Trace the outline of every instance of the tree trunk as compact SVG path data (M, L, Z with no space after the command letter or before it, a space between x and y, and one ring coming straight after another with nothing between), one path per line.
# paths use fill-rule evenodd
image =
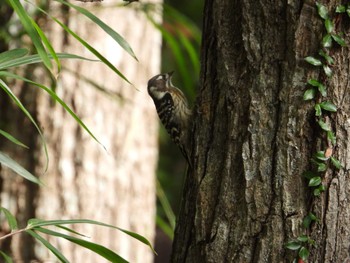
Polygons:
M106 149L93 140L59 104L52 102L46 93L34 91L32 87L18 90L31 106L32 112L39 121L46 137L50 158L48 171L41 178L46 185L38 189L29 188L31 183L24 182L18 177L6 178L8 172L2 174L4 182L3 195L9 195L9 200L2 199L2 206L6 207L21 217L20 223L24 224L28 217L37 217L43 219L76 219L85 218L99 221L136 232L153 241L155 229L155 172L157 160L157 134L158 122L153 104L146 91L147 79L160 72L160 55L161 35L147 20L144 14L131 8L105 7L108 3L94 4L74 2L89 9L124 37L133 49L140 62L136 61L116 44L113 39L86 18L74 11L53 2L51 8L55 16L67 23L70 28L99 51L133 83L135 88L124 81L102 63L77 60L67 60L62 62L63 70L58 78L56 92L70 106L92 131ZM86 235L89 241L101 244L113 250L131 262L153 262L153 254L149 247L117 230L98 226L80 225L73 228ZM38 22L46 26L46 30L57 51L78 54L87 57L93 58L92 54L51 20L42 19ZM36 174L42 173L46 162L36 131L27 132L22 129L31 124L27 121L23 125L16 122L18 133L31 147L31 153L24 158L24 165ZM61 251L72 262L105 262L101 257L67 241L49 237L49 241ZM22 234L12 246L15 259L27 262L34 257L44 261L52 260L52 254L40 244L35 249L25 242ZM32 73L38 82L48 82L46 73L37 67Z
M332 55L335 60L333 77L327 84L328 96L317 101L329 100L339 107L338 112L327 117L336 134L338 142L333 153L345 167L338 172L332 165L322 176L322 183L327 187L320 197L314 197L302 173L311 169L310 159L316 151L326 148L324 133L316 122L313 102L303 100L307 79L325 76L321 71L305 62L305 56L317 55L324 32L323 21L318 17L315 1L245 1L217 0L205 2L201 66L201 85L197 101L192 132L194 157L194 169L188 173L184 188L183 199L175 233L172 257L172 262L290 262L298 256L297 252L286 249L285 243L305 233L316 241L316 247L310 247L310 262L343 262L349 255L350 208L348 196L350 187L348 177L349 162L347 158L350 145L347 139L349 131L350 100L346 93L349 88L349 70L350 56L348 48L332 47ZM311 211L321 220L306 230L302 227L303 218ZM341 20L335 29L339 32L349 30ZM335 10L335 0L327 4L329 10ZM348 33L344 36L349 41Z

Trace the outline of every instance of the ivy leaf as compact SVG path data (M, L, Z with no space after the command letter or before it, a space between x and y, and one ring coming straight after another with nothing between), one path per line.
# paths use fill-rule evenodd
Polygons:
M336 138L335 134L331 131L327 131L327 138L332 144L334 147L336 144Z
M326 97L327 95L326 87L325 86L321 84L318 88L319 91L323 97Z
M315 155L315 156L318 160L325 161L329 159L330 158L325 156L325 152L323 151L318 151Z
M325 96L327 95L326 88L324 85L317 80L315 79L309 79L307 83L312 86L317 87L322 96L326 97ZM310 99L313 99L315 95L314 93L314 96ZM305 98L304 96L304 100L306 100ZM305 94L304 95L305 97Z
M315 189L314 190L313 192L314 196L318 196L323 192L325 191L325 186L321 184L320 186Z
M308 186L310 187L314 187L320 185L322 180L321 181L321 177L317 176L318 177L314 177L309 180Z
M301 242L307 242L309 240L308 236L304 235L302 235L298 237L297 236L297 240Z
M310 180L312 178L317 176L317 173L311 171L307 171L303 173L303 176L308 179Z
M318 163L317 171L319 172L323 172L326 171L327 167L325 163Z
M318 59L315 58L311 56L309 56L305 58L305 61L312 65L317 66L321 66L322 64L322 62Z
M328 77L331 77L332 76L332 72L331 68L327 65L323 65L323 69L325 73Z
M311 85L312 86L317 87L322 84L317 80L315 79L309 79L307 83Z
M344 13L346 11L346 7L343 5L338 5L336 8L336 13Z
M330 48L332 45L332 36L330 34L326 34L322 39L322 46L325 48Z
M322 102L319 104L321 108L327 111L331 112L335 112L337 111L337 107L332 103L327 101L323 102Z
M325 20L328 19L328 12L327 8L323 5L317 2L316 3L316 4L319 16L323 19Z
M314 221L316 221L316 222L320 220L311 212L303 219L302 225L303 223L304 228L309 228L310 224Z
M338 35L332 35L332 37L334 40L336 42L341 46L343 47L346 46L346 43L344 39Z
M317 105L316 103L314 107L315 111L315 116L319 116L318 117L322 115L322 112L320 104L317 103Z
M309 255L309 250L307 248L303 247L301 247L298 254L301 259L305 261L306 260L308 259Z
M325 25L327 32L328 33L332 33L334 29L334 25L332 21L330 19L326 19L325 21Z
M292 250L298 250L301 246L300 242L298 241L290 241L286 244L286 248Z
M313 89L309 89L304 92L303 99L306 100L310 100L314 98L316 93L315 90L316 89L311 88Z
M329 65L330 63L330 65L334 63L334 60L329 54L322 50L320 50L319 52L319 56L320 55L326 60Z
M339 160L338 161L335 157L331 157L331 161L334 166L338 169L341 169L342 167L342 166Z

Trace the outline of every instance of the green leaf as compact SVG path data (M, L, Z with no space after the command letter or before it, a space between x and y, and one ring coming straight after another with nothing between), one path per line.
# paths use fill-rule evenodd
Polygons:
M8 0L8 1L18 16L24 28L27 32L35 47L45 66L51 71L52 71L52 64L41 41L41 39L38 33L33 25L34 21L30 18L19 0Z
M315 116L321 116L322 115L322 111L320 106L321 105L317 103L317 105L316 103L314 107L315 111Z
M327 33L332 33L334 29L334 25L333 23L330 19L326 19L325 22L325 26Z
M312 221L310 217L308 216L306 216L303 220L303 224L304 228L308 229Z
M317 167L317 171L319 172L323 172L326 171L327 167L328 166L324 163L318 163Z
M287 249L294 250L298 250L301 246L300 242L298 241L289 241L289 243L288 241L286 245L285 245Z
M296 239L301 242L306 242L310 239L307 237L309 236L303 235L300 236Z
M346 11L346 7L343 5L338 5L336 8L336 13L344 13Z
M322 181L321 178L322 177L316 176L318 177L314 177L309 180L309 182L308 186L310 187L314 187L320 185Z
M79 12L87 17L91 20L102 29L118 43L122 48L136 60L138 60L135 54L130 46L126 40L119 34L109 26L93 14L87 10L83 8L63 0L55 0L74 9L75 9Z
M157 178L156 185L156 193L162 208L167 218L170 225L169 225L171 228L173 232L175 228L175 220L176 218L169 202L161 185L159 180Z
M127 261L117 254L111 250L101 245L87 241L85 240L70 236L54 231L40 227L37 227L36 230L49 235L58 237L63 238L71 242L86 248L98 254L111 262L120 263L126 263L129 261Z
M327 65L323 65L323 69L325 74L327 75L325 76L331 77L332 76L332 72L331 68Z
M46 221L34 218L29 220L28 219L27 227L25 228L30 229L45 226L53 226L69 224L90 224L99 225L101 226L113 228L125 233L126 234L134 238L150 247L151 250L155 253L155 252L151 244L147 239L142 236L138 234L118 227L100 222L92 220L87 219L83 219L61 220L50 220Z
M1 207L0 210L1 211L3 212L5 216L11 230L12 231L17 229L18 227L17 221L15 217L10 213L10 211L3 207Z
M163 220L161 216L157 215L159 214L157 212L156 219L156 223L157 227L158 227L167 235L170 240L173 240L174 238L174 231L171 227L169 223L165 222L165 220Z
M5 260L6 263L13 263L12 259L10 258L12 257L10 257L2 251L0 251L0 253Z
M4 62L0 64L0 70L26 65L38 63L42 62L41 58L36 54L28 56L17 58L10 60ZM100 60L98 60L88 59L84 57L72 54L66 53L57 53L57 57L61 59L77 59L91 61L96 62ZM49 57L51 58L50 54Z
M326 87L325 86L321 84L318 88L318 89L320 93L323 97L326 97L327 95Z
M325 189L324 185L321 184L320 186L315 189L314 190L313 192L314 196L319 196Z
M335 134L331 131L327 131L327 138L332 144L334 147L336 144L336 138Z
M305 171L303 174L304 177L308 179L310 179L314 177L318 176L318 174L312 171Z
M315 58L311 56L309 56L305 58L305 61L312 65L317 66L321 66L322 64L322 62L318 59Z
M65 263L69 263L68 259L64 257L64 255L50 243L41 236L32 230L26 230L26 232L39 241L53 253L61 262Z
M307 83L312 86L315 87L317 87L322 96L326 96L327 92L326 94L326 87L321 83L317 80L315 79L309 79ZM314 93L312 97L313 99L315 96L315 90ZM308 97L312 94L306 94ZM306 93L305 91L304 96L305 96L305 92ZM310 92L312 91L307 91ZM304 98L305 101L305 97Z
M9 140L14 143L22 147L29 149L29 147L22 143L18 140L8 133L0 129L0 134L2 135Z
M89 237L72 229L64 226L62 225L56 225L56 227L60 228L68 232L84 237L87 238Z
M14 59L20 58L23 57L28 54L29 51L26 49L20 48L18 49L14 49L10 50L0 53L0 67L1 69L1 65L6 62L11 61Z
M0 162L2 165L7 167L26 179L34 183L41 185L43 185L43 184L40 180L25 169L15 161L8 156L2 152L0 150Z
M314 98L315 96L315 89L308 89L304 92L303 99L306 100L310 100Z
M341 46L343 47L346 46L346 43L344 39L338 35L332 35L332 37L334 40L336 42Z
M326 52L322 50L319 51L319 55L321 55L327 62L327 63L331 65L334 64L334 59Z
M330 48L332 45L332 36L330 34L326 34L322 39L322 46L325 48Z
M324 5L317 2L316 3L316 4L319 16L323 19L326 20L324 19L328 19L328 11L326 7Z
M342 167L342 166L339 160L338 161L335 157L331 157L331 161L334 166L338 169L341 169Z
M41 29L31 17L30 19L32 23L32 24L38 33L43 43L46 47L49 52L50 56L47 56L50 58L51 55L57 66L57 72L58 74L61 70L61 64L54 49L44 33Z
M305 261L306 260L308 259L309 255L309 250L307 248L303 247L301 247L298 254L301 259Z
M306 82L312 86L317 87L322 84L317 80L315 79L310 79Z
M325 156L325 152L323 151L318 151L315 155L315 156L318 160L325 161L329 159L330 158Z
M323 121L321 120L319 120L318 123L322 130L327 131L331 131L331 129L329 125Z
M103 146L102 144L95 136L85 124L73 111L60 97L58 97L56 93L51 89L45 86L25 78L9 72L0 71L0 76L4 76L22 80L23 81L27 82L40 88L47 92L54 100L61 104L61 105L75 120L93 139L101 145Z
M314 221L318 221L318 219L314 214L310 212L307 216L305 216L303 220L303 224L304 228L307 228L305 229L309 228L310 224Z
M37 130L43 143L44 150L46 158L46 164L45 171L47 170L48 166L49 159L46 142L41 130L38 125L33 118L29 112L23 105L21 102L15 95L7 85L1 78L0 80L0 86L8 95L21 110L22 110L29 120L30 120Z
M323 102L321 102L320 105L321 108L327 111L331 112L335 112L337 111L337 107L332 103L327 101Z

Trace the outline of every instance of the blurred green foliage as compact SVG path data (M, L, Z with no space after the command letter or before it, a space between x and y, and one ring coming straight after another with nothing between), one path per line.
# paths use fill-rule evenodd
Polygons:
M188 1L180 0L182 1L165 1L162 29L163 40L162 57L162 72L168 72L174 70L173 84L181 89L186 95L191 106L193 105L198 85L199 75L199 60L201 37L201 25L202 19L203 1L198 0ZM159 163L157 177L176 216L179 208L186 169L186 161L182 156L180 151L171 141L165 129L161 126L159 141L160 146ZM157 214L171 224L172 219L166 218L166 214L160 202L157 203Z

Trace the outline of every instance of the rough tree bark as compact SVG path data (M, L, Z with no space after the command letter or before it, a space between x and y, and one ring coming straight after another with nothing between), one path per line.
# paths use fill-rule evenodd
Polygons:
M328 84L328 100L332 101L341 109L329 117L339 142L334 153L344 166L339 172L329 168L322 180L328 189L318 198L313 198L302 173L310 168L310 159L316 150L325 146L323 135L316 123L312 103L302 101L306 81L312 77L317 78L320 72L303 61L306 56L317 54L324 27L315 7L315 1L248 1L215 0L206 2L204 13L204 26L201 65L201 85L196 106L193 129L193 156L194 169L188 173L184 189L183 199L175 233L172 257L172 262L291 262L296 256L295 252L285 249L285 243L303 233L301 223L307 213L313 211L320 219L319 224L313 224L308 234L316 240L317 247L311 249L310 262L342 262L349 257L350 208L349 199L350 184L348 179L350 165L348 157L350 146L348 139L350 128L350 100L346 93L350 89L349 78L350 56L348 48L334 48L331 55L335 57L334 76ZM337 25L337 30L346 32L345 39L349 42L349 23L340 21ZM336 1L328 1L329 10L335 10Z
M67 60L62 62L63 70L58 79L56 90L59 96L74 110L106 148L106 150L91 138L59 104L52 102L48 95L31 87L17 87L17 93L26 103L44 131L46 136L50 159L48 171L41 178L46 186L39 189L17 176L8 177L9 171L2 171L2 195L1 204L17 215L22 226L31 217L46 219L65 219L84 218L96 220L136 232L144 236L152 242L154 237L155 195L155 171L157 160L157 131L158 123L153 104L146 91L146 84L149 77L158 73L160 69L160 53L161 35L147 20L144 14L131 8L103 7L108 3L94 4L74 2L89 9L124 37L132 47L139 61L135 60L118 46L114 41L88 19L54 2L49 2L54 15L68 23L69 27L108 58L136 87L129 85L103 64L76 60ZM14 117L9 115L19 110L7 104L5 113L2 109L2 117L7 129L30 146L30 152L23 154L13 150L14 146L6 143L2 149L20 162L34 174L42 174L45 166L45 156L37 133L23 117ZM153 253L147 246L116 230L95 226L80 225L74 228L90 237L90 241L104 245L115 251L131 262L153 262ZM39 23L44 26L57 51L78 54L87 57L94 57L50 19L40 18ZM33 243L27 240L25 235L20 235L12 242L12 252L16 262L23 260L27 262L34 258L38 258L42 261L52 260L52 255L40 245L34 248ZM66 241L48 238L72 262L104 262L101 257ZM39 82L48 82L46 73L41 69L37 68L29 74Z

